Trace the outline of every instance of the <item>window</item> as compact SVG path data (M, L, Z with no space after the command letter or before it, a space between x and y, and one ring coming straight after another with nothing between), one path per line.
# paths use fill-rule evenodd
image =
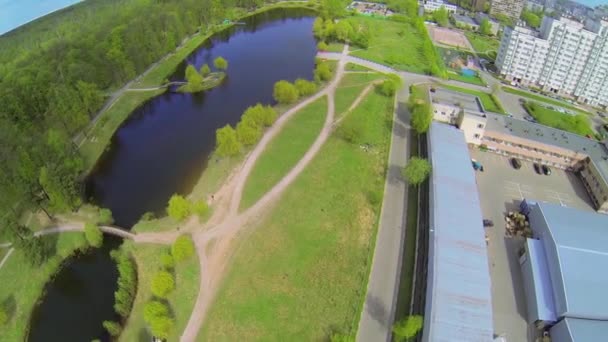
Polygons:
M477 127L480 128L480 129L484 127L484 125L482 124L478 124Z

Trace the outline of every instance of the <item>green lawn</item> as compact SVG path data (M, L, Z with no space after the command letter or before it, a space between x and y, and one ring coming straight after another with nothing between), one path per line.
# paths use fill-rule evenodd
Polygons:
M472 32L464 32L467 38L477 53L482 57L487 59L494 60L496 55L495 54L489 55L488 52L492 51L497 52L500 44L500 41L495 37L490 37L482 35Z
M360 140L355 144L348 143L333 134L312 162L282 196L273 210L240 244L224 283L199 335L199 341L325 341L332 332L355 334L364 301L383 192L393 110L393 99L371 92L358 108L353 111L342 123L352 120L362 122ZM360 145L371 146L368 150L362 149Z
M359 71L372 72L374 71L370 69L360 65L352 63L347 63L345 67L345 70L348 71Z
M589 115L591 114L574 106L566 102L558 100L545 96L537 94L518 89L513 88L505 86L502 86L502 90L506 92L538 101L543 102L575 111L576 112L582 114Z
M377 73L368 73L362 74L356 73L358 74L345 74L339 84L335 94L335 111L337 118L341 115L350 107L353 102L370 83L376 80L385 77L381 74Z
M424 60L422 53L422 47L424 39L430 39L427 37L421 37L419 33L408 23L403 23L387 20L363 16L356 16L346 19L358 25L368 27L371 33L371 37L368 49L361 49L355 46L351 47L351 55L383 64L391 66L398 69L419 73L423 73L427 70L428 62Z
M442 84L441 87L455 91L470 94L478 97L487 111L499 113L504 114L506 113L503 108L498 99L494 96L490 94L480 91L446 84Z
M587 116L582 114L572 115L561 113L544 107L534 102L527 102L524 106L528 113L532 116L541 124L559 129L584 136L589 135L594 137L594 133L589 124L589 120Z
M1 328L0 341L25 341L31 315L36 303L41 296L45 285L60 268L63 261L74 254L77 250L86 249L88 246L83 233L77 232L67 232L69 233L54 234L42 238L49 251L49 257L41 266L32 266L21 251L14 251L0 271L0 305L8 307L9 323Z
M150 336L143 318L144 304L153 297L150 290L151 278L161 267L159 256L164 250L168 250L168 247L153 245L136 245L127 241L123 247L131 252L137 264L138 276L138 289L131 314L120 336L120 341L151 341ZM177 265L174 271L176 282L176 288L167 299L175 317L175 325L168 341L178 341L187 323L198 294L199 276L200 276L198 260L196 254L190 259Z
M332 52L342 53L344 46L344 44L336 42L332 42L328 44L328 49L325 51Z
M485 86L486 84L477 74L473 77L464 76L456 72L452 72L448 71L448 79L476 85Z
M248 208L256 202L292 169L310 147L319 134L325 120L327 112L327 98L323 97L307 106L297 113L290 119L268 145L256 162L246 181L240 206L241 210Z

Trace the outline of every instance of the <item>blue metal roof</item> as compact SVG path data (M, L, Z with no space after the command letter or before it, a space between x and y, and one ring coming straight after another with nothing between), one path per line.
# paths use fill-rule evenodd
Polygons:
M545 245L545 249L553 249L551 255L556 255L556 258L550 258L547 252L547 260L554 289L555 306L558 317L565 317L591 319L608 320L608 297L605 292L608 287L608 273L603 271L608 263L608 216L589 211L585 211L561 206L553 203L539 202L530 214L543 219L548 229L547 236L541 237ZM536 232L540 228L533 225L532 229ZM536 220L536 218L531 218L531 222Z
M527 255L528 260L522 266L522 275L524 282L527 300L528 322L533 323L537 320L549 322L556 322L557 318L555 312L554 300L550 277L543 243L539 240L533 239L526 239Z
M552 342L578 342L599 341L603 341L608 334L608 321L589 320L585 319L566 318L551 328L550 333Z
M432 168L430 187L430 222L427 288L427 295L423 341L491 341L493 337L493 329L491 289L486 242L475 176L463 132L454 127L439 123L433 122L428 134L429 152Z

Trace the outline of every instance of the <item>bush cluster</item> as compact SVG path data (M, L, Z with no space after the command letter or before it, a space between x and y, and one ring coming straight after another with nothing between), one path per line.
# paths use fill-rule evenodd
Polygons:
M335 41L347 43L363 48L368 48L371 35L368 28L364 26L357 26L347 19L340 20L336 23L330 19L323 19L318 16L313 25L313 32L316 38L320 39L323 42Z
M265 106L259 103L246 109L235 129L229 125L224 126L216 131L216 152L219 157L233 156L239 153L242 146L249 146L255 144L261 138L264 127L270 126L276 121L278 114L271 106Z
M167 214L173 219L177 221L182 221L186 218L192 214L197 214L200 218L206 216L209 211L208 204L204 201L200 201L192 202L187 199L183 196L178 194L174 194L170 198L167 209Z

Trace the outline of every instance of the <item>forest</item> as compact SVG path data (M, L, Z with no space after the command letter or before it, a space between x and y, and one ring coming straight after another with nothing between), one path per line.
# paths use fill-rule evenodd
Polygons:
M262 5L263 0L88 0L38 20L0 36L0 142L0 240L18 242L32 235L18 224L21 213L29 209L42 210L49 215L74 209L80 205L82 192L83 162L73 138L86 127L103 105L107 97L168 53L176 49L185 38L200 31L204 32L227 18L232 18Z

